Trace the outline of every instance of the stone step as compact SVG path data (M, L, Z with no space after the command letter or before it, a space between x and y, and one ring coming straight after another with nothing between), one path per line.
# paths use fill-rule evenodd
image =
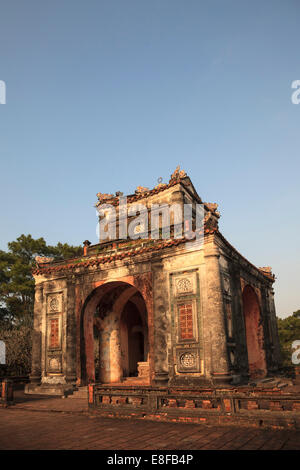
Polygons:
M274 378L272 377L268 377L270 378L265 378L260 381L261 383L270 382L274 381Z
M143 377L127 377L122 381L122 385L139 385L147 383L147 380Z

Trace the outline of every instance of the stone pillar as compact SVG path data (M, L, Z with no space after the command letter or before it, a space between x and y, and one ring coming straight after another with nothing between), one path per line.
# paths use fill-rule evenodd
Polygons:
M41 335L41 331L43 308L43 289L42 285L36 285L35 290L34 313L33 331L32 342L32 365L30 377L31 383L39 384L41 380Z
M154 315L154 368L155 372L154 381L155 385L164 386L168 384L169 378L169 365L168 360L169 356L168 351L168 336L170 333L170 323L168 317L168 298L167 294L168 290L167 278L164 272L162 263L159 261L152 264L153 275L153 293Z
M84 247L84 251L83 255L86 256L88 255L88 249L91 244L92 243L88 240L85 240L83 243Z
M280 369L282 361L280 343L279 339L277 322L275 305L274 298L274 290L271 288L269 291L269 296L270 314L270 318L272 329L272 338L274 350L273 351L273 357L275 369Z
M66 319L66 354L64 367L65 371L66 383L76 383L77 376L76 371L76 329L75 306L75 282L73 279L68 281L67 290L67 296Z
M261 317L260 321L263 327L263 347L265 352L265 356L267 373L273 373L276 371L276 367L274 363L274 354L273 327L271 315L270 310L270 302L269 293L266 288L264 284L260 285L261 299L261 311L260 313Z
M205 258L206 274L207 302L205 314L205 320L204 328L208 328L210 331L211 374L212 378L215 383L227 383L231 380L231 376L229 372L229 368L227 350L227 342L225 324L223 302L223 294L220 273L219 260L220 254L217 245L206 245L204 253Z
M114 312L111 312L103 319L100 331L100 338L99 342L100 346L99 351L100 368L99 375L100 382L107 383L121 382L123 375L121 355L121 346L120 323L119 315Z

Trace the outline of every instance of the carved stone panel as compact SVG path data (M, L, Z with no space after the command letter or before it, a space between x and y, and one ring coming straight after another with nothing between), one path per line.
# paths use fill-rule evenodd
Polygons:
M223 274L222 278L223 280L223 290L225 294L230 295L231 295L231 286L230 279L229 275Z
M188 278L180 278L182 279L178 279L176 285L178 294L183 294L188 293L193 291L193 288L191 280Z
M59 356L49 356L48 359L48 372L51 373L60 373L62 369L61 364L61 357Z
M176 353L177 359L177 368L178 372L186 373L189 372L200 372L199 352L198 348L189 348L187 349L177 349Z
M48 294L47 299L47 314L56 313L62 312L63 308L63 302L62 293L54 293L52 294Z
M174 292L176 297L179 297L185 295L192 295L196 293L196 281L195 274L189 273L183 273L185 274L178 275L174 275L173 281L174 283Z
M231 303L227 302L225 302L226 318L228 335L231 339L233 336L233 331L232 314L232 310Z

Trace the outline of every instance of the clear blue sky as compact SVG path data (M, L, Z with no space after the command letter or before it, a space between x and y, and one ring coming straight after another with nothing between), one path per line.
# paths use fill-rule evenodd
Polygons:
M0 105L1 207L0 249L7 249L7 243L23 233L45 238L48 243L66 242L80 245L85 238L96 243L96 193L121 191L131 194L138 185L153 187L161 176L165 182L178 164L186 170L204 201L217 202L221 213L220 227L223 234L241 253L258 266L271 265L278 278L275 286L277 314L285 317L300 308L299 261L299 180L300 106L291 103L291 82L300 78L300 5L298 0L233 1L169 0L53 0L46 2L30 0L11 0L0 4L0 77L7 85L7 104Z

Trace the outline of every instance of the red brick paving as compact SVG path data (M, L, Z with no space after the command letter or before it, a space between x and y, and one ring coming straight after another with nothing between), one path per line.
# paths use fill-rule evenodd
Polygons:
M285 449L290 450L300 450L300 430L279 430L194 424L155 422L140 420L104 418L96 415L88 415L86 400L77 399L67 399L31 396L25 396L21 393L16 393L16 405L6 408L0 408L0 450L31 449L71 449L128 450L240 450L256 450L260 449L271 450Z
M169 450L224 449L266 449L273 450L281 449L300 450L300 431L292 430L280 430L222 427L202 425L171 423L161 423L138 420L114 419L69 413L57 412L34 411L12 408L0 409L1 430L0 435L0 450L25 449L89 449L140 450L144 449L155 450L165 449Z

